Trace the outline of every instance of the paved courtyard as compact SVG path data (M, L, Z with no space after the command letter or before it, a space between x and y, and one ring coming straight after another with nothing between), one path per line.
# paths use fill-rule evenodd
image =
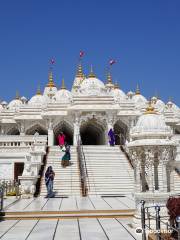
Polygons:
M0 222L0 239L5 240L42 240L60 239L63 240L101 240L138 239L139 236L136 235L134 230L131 226L132 222L132 217L112 217L108 216L108 211L113 211L113 214L116 214L116 210L120 212L126 211L130 211L134 209L134 201L131 196L121 197L107 197L91 196L84 198L76 196L77 197L45 199L41 197L33 199L21 199L13 204L10 200L6 200L6 213L12 215L17 216L17 219L4 220ZM19 214L21 215L32 214L36 215L37 214L43 213L44 219L36 217L28 220L18 219ZM86 212L86 216L80 215L80 217L73 217L70 215L64 218L62 216L64 212L70 214L68 211L71 211L71 215ZM51 215L56 212L59 213L61 217L47 218L49 214ZM99 211L100 217L94 217L94 214L98 214ZM106 214L106 218L102 216Z

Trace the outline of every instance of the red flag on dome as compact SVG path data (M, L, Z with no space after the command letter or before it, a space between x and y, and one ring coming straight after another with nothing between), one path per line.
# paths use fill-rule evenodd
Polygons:
M84 51L80 51L79 55L81 59L84 55Z
M53 58L50 59L50 63L51 65L55 64L55 59Z
M112 59L109 61L109 65L114 65L112 64L116 63L116 60Z

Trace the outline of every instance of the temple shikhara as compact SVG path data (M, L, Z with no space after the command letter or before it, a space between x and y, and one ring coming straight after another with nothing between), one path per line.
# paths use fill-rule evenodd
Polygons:
M66 82L63 78L60 89L56 86L52 70L49 71L47 84L42 92L38 87L36 94L29 99L22 97L17 93L15 98L8 103L3 100L0 105L0 180L15 180L19 182L22 199L35 196L45 197L47 193L44 178L44 174L48 166L52 166L55 173L54 188L55 196L127 196L131 195L135 205L134 224L140 222L140 215L139 202L143 200L150 205L155 203L164 204L171 195L180 192L180 178L179 174L180 148L180 109L171 99L165 104L157 95L147 100L141 93L139 85L134 92L130 91L125 93L118 84L114 82L111 73L107 73L106 79L102 80L98 79L92 67L88 75L84 74L81 63L77 66L77 70L71 90L66 89ZM64 169L60 163L63 154L58 145L57 137L62 132L66 135L66 140L71 146L71 164ZM108 131L114 128L115 138L115 146L109 146Z

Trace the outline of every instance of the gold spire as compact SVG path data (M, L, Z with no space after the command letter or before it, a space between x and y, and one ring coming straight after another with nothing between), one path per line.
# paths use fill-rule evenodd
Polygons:
M16 91L16 98L14 99L20 99L20 96L18 91Z
M76 77L80 78L84 78L83 69L82 70L82 65L80 62L77 69Z
M140 91L138 83L137 85L135 94L137 95L140 95Z
M55 87L55 84L54 84L52 71L50 71L48 77L48 81L49 81L47 85L47 87Z
M40 84L37 89L36 95L43 95L41 93L40 86Z
M62 81L62 85L60 89L66 89L64 79L63 77Z
M151 100L150 100L146 109L145 115L146 114L156 114L156 111L155 113L154 108L151 104Z
M108 72L107 77L107 82L108 84L112 84L112 77L110 72Z
M88 78L95 78L96 76L93 71L93 68L91 64L90 72L88 76Z

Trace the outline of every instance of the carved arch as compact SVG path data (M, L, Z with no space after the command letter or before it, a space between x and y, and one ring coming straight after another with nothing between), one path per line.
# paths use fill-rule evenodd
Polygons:
M9 130L8 128L6 134L9 135L20 135L20 130L19 132L18 126L12 126L14 127L10 127Z
M57 141L58 135L61 133L59 132L63 132L66 137L66 142L67 140L68 144L72 145L73 143L73 135L74 131L73 126L69 121L65 120L62 120L56 124L53 129L54 130L55 144L58 145L58 139Z
M124 145L126 143L128 132L128 127L124 122L119 119L115 122L114 126L115 140L115 144L118 145Z
M80 132L81 138L83 145L105 145L106 143L106 123L95 118L92 118L87 120L83 120L81 121Z
M48 132L45 126L39 123L35 123L33 124L29 127L28 128L27 130L26 128L26 135L34 135L37 131L39 134L40 135L47 135L48 133Z

